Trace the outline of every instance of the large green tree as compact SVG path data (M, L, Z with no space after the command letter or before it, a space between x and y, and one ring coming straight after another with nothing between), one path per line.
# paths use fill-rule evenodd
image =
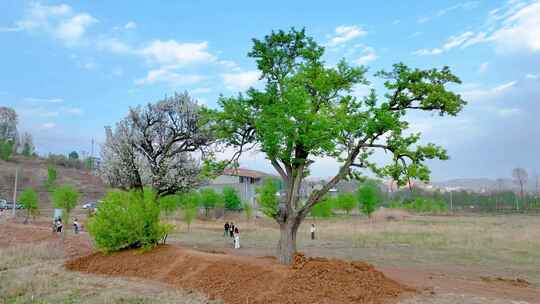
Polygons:
M263 152L284 181L286 195L280 200L275 217L281 230L278 252L280 262L290 264L296 251L296 233L302 221L327 192L341 180L350 177L357 177L363 169L369 169L381 176L390 176L402 184L411 178L428 180L430 171L423 161L429 159L448 159L444 149L433 144L419 145L420 134L412 134L405 132L409 125L406 114L411 110L431 111L442 115L456 115L466 103L461 97L446 88L448 83L460 83L459 79L448 68L424 70L412 69L401 63L395 64L390 72L381 71L374 75L383 78L387 93L380 99L373 90L364 98L356 98L352 92L355 86L369 84L365 76L367 69L361 66L351 66L344 59L334 66L327 65L323 60L324 48L318 44L302 30L274 31L262 40L254 39L252 49L248 55L255 60L265 87L261 89L251 88L244 94L234 97L221 97L219 101L221 109L214 112L220 137L230 146L236 147L237 155L249 149L259 149ZM300 188L314 162L324 157L330 157L339 161L340 165L333 177L319 189L312 192L305 201L300 201ZM375 150L383 150L393 155L391 163L382 166L369 161Z

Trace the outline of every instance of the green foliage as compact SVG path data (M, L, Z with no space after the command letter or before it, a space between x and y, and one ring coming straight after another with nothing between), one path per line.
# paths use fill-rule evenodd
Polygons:
M34 153L34 151L33 147L30 142L25 142L23 145L22 153L20 153L24 156L28 158L32 157Z
M112 252L127 248L138 248L149 249L155 246L173 227L173 226L160 223L160 208L156 200L155 193L149 189L145 189L143 193L134 190L129 192L119 191L111 191L103 198L99 206L99 211L88 222L88 230L93 239L98 249L104 252Z
M27 210L27 215L25 221L27 221L30 216L34 216L38 214L38 199L39 201L38 195L33 189L29 188L26 188L19 197L19 201L23 207L23 208Z
M227 186L223 188L223 199L225 204L225 208L229 210L238 210L242 207L240 198L238 192L235 188L228 186Z
M247 202L243 202L242 205L243 210L246 217L246 220L249 221L252 219L253 215L253 208L251 204Z
M201 205L201 207L205 209L205 215L208 216L208 214L209 210L223 205L222 200L223 202L223 197L213 189L211 188L204 188L199 191L200 195Z
M448 211L448 207L445 201L436 199L428 198L417 197L413 201L405 202L401 204L402 208L411 211L419 213L427 213L431 214L444 213Z
M200 193L193 191L194 192L186 193L181 195L181 201L180 205L182 210L182 220L186 223L188 232L190 228L192 221L196 218L201 202L201 197Z
M278 191L278 184L276 180L270 178L265 180L262 186L257 187L256 192L258 195L257 199L262 213L270 218L275 218L277 214L278 208L278 198L276 194Z
M158 203L160 210L166 214L171 214L175 212L180 206L181 200L182 199L180 195L166 195L168 196L161 197L158 199Z
M377 206L380 202L380 194L379 189L375 183L369 181L362 184L359 188L357 192L357 196L359 204L359 207L362 212L369 217L371 217L371 215L375 210Z
M79 158L79 156L77 152L75 151L73 151L69 153L68 158L71 160L78 160Z
M0 140L0 159L5 161L9 161L11 158L13 154L14 149L14 145L12 141L8 140Z
M353 193L341 193L337 196L336 201L336 208L339 209L344 210L347 214L348 215L358 204L358 203L357 199Z
M49 164L47 168L47 177L46 186L49 191L52 191L56 185L57 177L57 171L56 167L52 164Z
M67 223L69 219L69 215L72 209L75 208L79 200L80 195L77 189L70 185L62 185L55 188L52 194L52 198L53 206L56 208L62 209L64 211L63 214L64 222Z
M433 144L420 145L420 134L405 132L409 126L407 113L417 110L452 116L457 115L466 103L459 95L446 88L462 82L448 68L420 70L410 68L402 63L394 64L391 71L380 71L375 75L383 80L386 94L376 94L373 89L365 98L354 97L353 90L356 86L368 84L365 67L352 65L343 60L332 67L324 62L324 48L318 44L302 30L292 29L288 31L274 31L262 39L253 39L253 46L248 56L255 60L264 85L261 89L250 88L247 92L234 97L221 97L218 102L222 109L206 111L216 119L216 134L229 145L244 151L252 146L258 147L272 163L275 168L292 182L299 183L309 175L308 167L314 159L328 157L336 159L343 165L335 178L358 177L362 173L355 169L364 166L380 177L389 176L402 185L410 178L428 181L430 172L425 162L431 159L447 160L446 150ZM392 154L392 161L384 167L370 160L375 150L383 150ZM318 193L301 209L298 216L304 216L324 193ZM292 206L298 202L288 201L288 207Z
M336 198L327 197L325 198L324 198L317 204L311 209L311 216L315 218L330 218L334 216L333 210L336 204Z

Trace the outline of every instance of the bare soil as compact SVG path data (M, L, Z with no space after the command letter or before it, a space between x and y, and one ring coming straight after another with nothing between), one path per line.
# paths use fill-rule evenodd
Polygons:
M214 298L219 298L230 304L251 303L386 303L397 302L398 297L415 290L388 278L369 264L358 262L347 262L334 259L310 258L300 254L295 257L294 265L287 267L280 265L272 258L243 257L195 251L171 245L164 245L145 253L135 250L129 250L110 255L96 253L69 261L65 264L68 269L83 272L145 278L167 283L177 287L200 291Z

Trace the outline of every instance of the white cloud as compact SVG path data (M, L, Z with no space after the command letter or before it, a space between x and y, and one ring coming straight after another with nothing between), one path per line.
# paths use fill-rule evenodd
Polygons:
M24 100L28 102L35 102L54 103L62 103L64 100L61 98L39 98L29 97L25 97Z
M78 14L66 20L61 21L56 29L55 34L58 38L64 41L69 44L73 44L78 42L82 38L86 31L89 26L97 22L98 20L87 14Z
M491 88L479 88L478 86L474 86L468 90L460 92L464 99L470 101L479 101L488 99L492 99L506 93L516 85L518 81L510 81Z
M130 21L124 25L124 29L128 30L133 29L134 29L138 26L137 25L134 21Z
M73 10L70 6L65 4L57 5L43 5L39 3L30 3L25 9L24 15L22 19L16 23L16 27L22 30L33 31L39 31L46 32L61 40L69 46L77 44L84 36L89 26L99 21L88 13L82 13L74 14Z
M540 1L535 1L527 5L523 6L518 10L510 14L503 22L503 26L492 34L491 38L501 50L506 51L525 50L535 52L540 52Z
M40 127L43 129L52 129L56 127L56 123L50 122L46 123L45 123Z
M367 35L367 31L361 27L355 25L347 26L341 25L343 26L339 26L335 29L335 33L332 37L328 43L328 46L336 46L347 42L358 37Z
M540 74L532 74L528 73L530 74L526 74L525 79L536 80L540 79Z
M378 57L375 52L373 48L369 47L366 47L362 52L362 56L357 59L354 61L356 64L363 65L368 63L372 61L377 59Z
M437 55L441 54L450 50L461 46L465 43L472 37L475 36L473 32L468 31L458 35L449 37L446 42L443 46L439 48L427 49L420 49L412 53L415 55L421 55L419 56L428 55Z
M225 85L227 89L232 90L243 90L247 89L255 84L258 80L260 76L259 71L245 71L247 72L231 73L226 73L221 75Z
M163 65L168 65L183 66L195 63L206 63L215 61L217 58L208 52L208 42L194 43L180 43L174 40L163 41L161 40L154 40L138 52L148 59Z
M158 68L160 69L150 70L144 78L138 79L135 82L136 85L148 85L160 83L164 83L173 86L178 86L197 83L205 79L199 75L182 75L170 70L166 68Z
M432 20L443 16L455 10L461 9L462 10L470 10L475 8L478 7L479 3L478 1L467 1L469 2L464 2L456 4L452 6L441 9L431 16L425 16L418 18L417 22L422 24Z
M484 62L479 65L478 70L479 73L483 73L487 71L489 67L489 63L488 62Z

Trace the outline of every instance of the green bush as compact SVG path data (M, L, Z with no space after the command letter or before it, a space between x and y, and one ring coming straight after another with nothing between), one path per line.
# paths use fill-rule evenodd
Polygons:
M70 185L62 185L54 189L52 194L52 198L53 206L63 210L62 215L64 222L68 223L69 219L69 215L72 209L75 208L78 202L80 195L76 188Z
M266 179L263 184L263 185L257 188L256 191L258 195L257 200L261 210L263 214L271 218L275 218L277 214L278 208L278 198L276 194L278 191L278 185L276 181L272 179Z
M334 215L333 210L335 206L335 199L330 197L325 197L327 198L324 198L311 209L311 216L315 218L330 218Z
M359 188L357 194L359 205L360 210L366 215L370 218L372 214L375 210L380 200L380 195L379 190L376 184L372 182L366 182L361 186Z
M218 207L222 205L223 197L213 189L211 188L204 188L199 191L200 195L200 199L201 207L205 209L205 215L208 216L209 210Z
M347 215L356 207L358 202L356 197L355 197L353 193L341 193L337 196L336 201L336 208L345 211Z
M237 190L232 187L228 186L223 188L223 199L225 203L225 208L229 210L238 210L242 207L240 198L238 193Z
M199 207L201 204L201 197L200 193L196 192L191 192L189 193L181 194L180 199L180 204L182 211L182 219L186 224L189 233L192 221L196 218Z
M168 215L170 215L176 211L180 206L181 200L181 196L179 195L173 194L175 195L169 195L162 197L161 196L158 200L158 204L161 211Z
M5 161L9 161L11 158L13 154L14 149L14 145L12 141L6 140L0 140L0 159L4 160Z
M49 164L47 170L48 175L47 177L46 186L49 191L52 191L56 185L57 175L57 171L56 167L52 164Z
M38 213L38 194L32 189L28 188L23 191L19 198L19 201L23 207L27 212L26 217L24 222L27 223L29 218L31 216L35 217Z
M111 191L103 198L99 206L98 212L88 221L88 230L98 249L104 252L112 252L127 248L137 248L150 249L154 247L158 242L164 238L172 227L168 225L160 223L160 209L155 197L155 193L145 188L144 193L134 190L129 192L121 191Z
M402 202L396 200L389 202L388 206L389 208L402 209L417 213L426 213L435 214L444 213L448 211L448 205L444 200L424 197L417 197L413 199L405 200Z

